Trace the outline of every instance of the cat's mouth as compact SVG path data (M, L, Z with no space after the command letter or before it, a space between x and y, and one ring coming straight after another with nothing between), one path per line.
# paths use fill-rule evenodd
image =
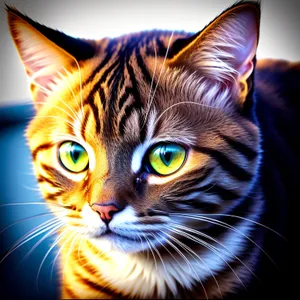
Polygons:
M138 238L131 237L127 235L122 234L112 231L108 226L106 230L103 234L102 233L100 237L108 239L108 240L123 239L131 241L136 241L137 239Z
M114 231L107 227L106 231L94 239L96 243L97 244L98 244L101 249L105 251L110 251L114 250L119 252L119 251L127 253L130 253L143 251L148 248L148 243L140 238L139 239L138 235L132 234L118 233Z

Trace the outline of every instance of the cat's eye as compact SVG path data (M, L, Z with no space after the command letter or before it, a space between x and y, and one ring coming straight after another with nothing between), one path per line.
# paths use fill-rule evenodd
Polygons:
M85 149L79 144L75 142L69 141L62 143L59 148L59 159L61 163L67 170L71 172L78 173L84 171L88 166L89 160L88 155Z
M159 144L153 148L150 152L148 157L149 165L157 174L167 176L165 175L170 175L174 173L179 170L184 163L186 158L186 150L183 146L173 143L167 144Z

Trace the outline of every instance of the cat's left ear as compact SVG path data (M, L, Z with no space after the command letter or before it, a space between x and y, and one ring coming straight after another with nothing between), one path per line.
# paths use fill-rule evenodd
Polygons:
M227 86L232 85L237 83L238 87L239 101L243 103L246 98L251 85L249 78L253 72L254 68L254 61L259 38L260 8L259 3L253 2L245 2L244 1L235 5L220 15L203 30L189 39L190 40L183 41L184 47L177 45L183 42L174 43L173 47L177 48L169 61L169 67L185 68L213 82L223 83Z
M59 31L49 28L34 21L14 8L7 5L8 23L10 31L30 82L30 87L33 99L37 103L42 103L46 101L48 96L56 86L56 81L59 80L60 75L67 71L69 72L73 69L78 70L78 64L81 60L85 60L92 57L95 51L94 47L86 41L71 37ZM41 105L36 105L37 109Z

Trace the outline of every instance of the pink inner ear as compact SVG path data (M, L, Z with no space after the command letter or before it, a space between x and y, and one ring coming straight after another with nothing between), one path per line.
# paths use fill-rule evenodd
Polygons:
M239 75L239 79L242 80L247 80L247 79L251 74L254 68L252 58L251 60L246 62L238 68Z
M237 18L239 23L243 30L238 30L233 34L242 35L236 37L239 41L241 37L244 41L241 46L233 50L233 55L234 57L233 62L233 66L239 73L239 78L244 78L249 76L253 70L253 59L255 55L257 47L258 35L258 28L256 16L251 12L244 12L237 16Z
M53 76L42 76L35 78L35 79L32 83L33 86L35 86L34 90L32 90L34 101L43 102L45 102L48 96L53 90L55 83L53 79ZM41 104L40 102L39 105Z
M40 52L36 49L27 49L25 48L23 53L24 55L24 64L26 68L27 74L30 80L32 94L34 101L45 102L48 96L53 90L56 84L55 80L59 77L59 73L63 68L62 64L61 66L62 61L58 56L53 56L50 50L48 54L46 48L42 48Z

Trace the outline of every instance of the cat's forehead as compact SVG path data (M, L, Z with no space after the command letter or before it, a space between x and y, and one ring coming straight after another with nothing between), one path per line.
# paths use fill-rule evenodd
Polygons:
M88 80L89 88L85 96L85 100L90 106L95 116L101 115L99 121L103 127L102 131L111 141L112 137L128 135L131 128L133 139L144 138L137 135L138 131L142 131L147 127L145 123L149 118L150 113L158 113L170 104L167 94L169 93L166 89L165 78L167 73L166 70L165 60L169 52L168 47L177 40L183 36L183 34L172 34L172 32L153 31L133 34L105 41L99 44L103 48L97 64L94 65L94 69ZM173 99L172 104L176 100L173 94L169 96ZM147 134L144 131L141 135Z

